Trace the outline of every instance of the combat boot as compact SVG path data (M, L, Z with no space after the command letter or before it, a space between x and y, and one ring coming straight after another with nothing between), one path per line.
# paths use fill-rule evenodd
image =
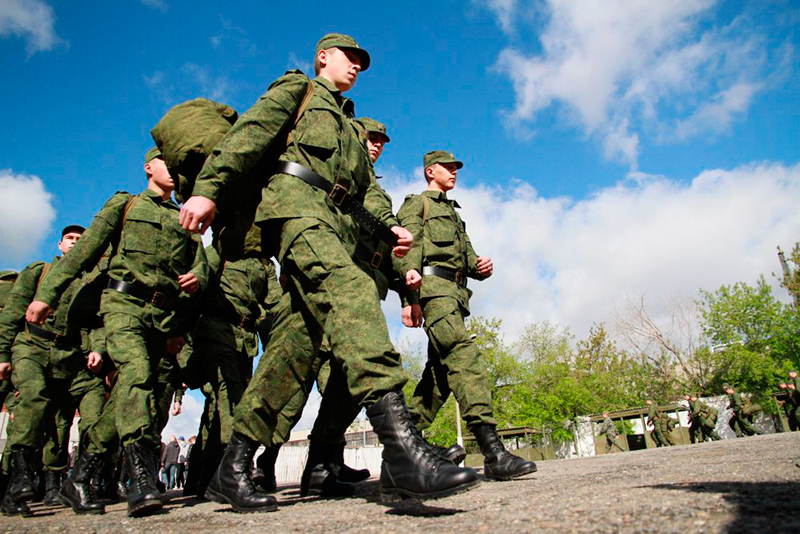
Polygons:
M50 506L56 505L61 506L62 504L58 497L59 492L62 484L62 471L47 471L45 474L45 492L43 500L43 504Z
M142 442L136 442L125 446L125 455L128 462L131 481L127 499L128 507L128 515L132 517L140 517L158 512L163 508L162 497L156 486L155 474L153 472L154 459L152 458L154 451L150 445Z
M506 450L493 425L481 424L470 428L475 436L484 457L484 475L485 479L502 480L510 480L537 471L537 467L535 463L516 456Z
M261 471L259 480L253 477L254 482L263 490L268 493L274 493L277 489L277 483L275 471L275 466L281 445L274 445L266 448L264 452L257 458L256 462L257 468Z
M206 490L205 497L216 502L230 504L236 512L243 513L277 511L277 502L275 498L258 490L251 479L250 470L253 457L258 447L258 443L237 432L234 432L221 461Z
M475 470L468 468L460 468L438 456L414 426L402 392L390 392L366 410L373 428L384 447L380 479L380 491L382 500L393 500L399 498L415 498L424 499L445 497L471 488L480 484L480 478Z
M323 497L348 497L354 495L355 491L353 484L343 482L336 476L330 463L325 460L325 448L312 439L310 444L308 458L301 479L300 496L319 495Z
M34 479L32 458L34 450L30 448L25 448L22 450L10 452L10 472L9 481L4 500L16 504L24 503L33 499L36 491Z
M456 444L448 448L432 445L434 452L444 459L456 465L462 464L466 457L466 453L463 447L457 444Z
M31 516L32 513L26 502L15 503L11 500L7 494L6 494L0 502L0 508L6 516L14 516L18 515L25 516Z
M346 465L344 461L344 450L347 442L343 442L333 446L323 446L323 458L327 463L329 468L340 482L349 483L357 483L366 480L370 477L370 473L368 469L354 469Z
M100 468L102 464L102 455L84 452L79 457L73 469L72 475L65 480L58 494L59 501L65 505L71 507L76 514L104 514L104 505L97 501L91 486L91 478Z

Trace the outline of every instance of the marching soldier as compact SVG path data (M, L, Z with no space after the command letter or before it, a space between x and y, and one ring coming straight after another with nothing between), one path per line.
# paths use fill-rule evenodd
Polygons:
M605 436L606 440L605 449L605 453L609 453L612 449L612 447L616 447L621 452L626 452L617 442L618 433L616 425L610 418L609 412L606 411L602 414L604 418L603 421L598 428L598 433Z
M735 433L737 437L749 436L762 434L754 425L755 417L755 413L761 408L756 405L751 404L749 400L745 400L732 386L724 383L723 388L729 397L729 404L728 408L732 410L732 415L729 421L729 426Z
M418 431L428 428L452 391L460 405L468 427L475 436L484 456L484 476L488 479L508 480L536 471L536 465L508 452L497 434L491 399L491 388L485 362L474 341L467 331L464 322L469 313L469 299L472 293L467 287L467 278L482 280L492 276L493 264L490 258L477 256L465 230L465 226L455 208L459 207L456 202L447 198L447 193L455 187L457 172L464 165L447 151L437 150L426 153L423 159L427 190L420 195L409 195L398 212L398 221L414 235L414 244L406 259L409 267L406 277L408 287L419 288L419 304L410 304L403 312L404 317L410 317L413 324L419 324L423 318L425 331L428 337L428 361L410 404Z

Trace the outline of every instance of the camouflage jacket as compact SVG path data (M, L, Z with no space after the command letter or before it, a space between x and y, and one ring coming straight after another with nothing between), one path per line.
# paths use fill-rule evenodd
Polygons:
M599 426L598 429L598 433L601 435L606 435L612 437L617 437L618 433L615 423L609 418L605 418Z
M477 271L477 257L466 231L466 226L454 208L461 207L453 200L449 200L444 192L426 191L419 195L408 195L398 213L398 218L402 226L414 235L414 244L405 259L408 269L416 269L421 275L423 266L443 267L450 270L462 272L468 277L480 280L484 278ZM420 301L433 297L444 296L454 297L465 312L469 314L469 299L472 293L468 288L462 287L451 281L435 276L424 277L419 293ZM430 199L428 215L423 225L424 203L423 197Z
M69 328L67 321L67 313L70 302L82 284L80 278L73 280L62 294L57 302L52 306L53 310L42 328L60 336L64 336L63 340L54 343L30 334L26 327L25 315L28 305L33 301L38 287L49 277L56 265L63 261L56 256L48 268L45 262L36 262L26 267L19 275L10 293L6 306L0 314L0 363L10 362L12 351L19 344L34 344L41 349L50 351L51 362L55 363L68 358L81 351L81 346L90 339L94 343L102 344L95 337ZM97 352L105 352L99 346ZM94 350L93 346L88 349Z
M281 234L281 243L270 243L280 262L299 232L320 222L329 226L338 234L348 251L353 255L358 239L359 229L351 217L340 211L323 191L287 174L272 174L268 165L263 164L262 157L278 153L277 159L301 164L344 189L357 200L363 203L368 190L378 185L370 177L370 162L365 143L353 120L354 106L331 82L321 77L313 79L313 95L291 136L291 143L287 145L286 133L310 80L300 72L293 71L278 79L236 123L214 149L198 177L192 193L218 202L226 188L249 187L254 181L265 186L255 222L277 219L308 218L307 226L295 225L294 235Z
M124 222L124 213L131 196L127 193L117 193L105 204L68 255L52 268L38 290L35 299L52 305L72 282L82 273L92 270L108 250L108 274L111 279L137 283L167 295L162 311L171 312L188 303L178 284L178 276L190 272L196 275L202 285L208 280L206 259L200 238L184 230L178 223L179 207L170 200L164 200L154 191L145 188L130 206ZM165 330L170 319L163 319Z
M215 265L217 258L214 248L208 247L207 256L215 259L210 262L213 270L223 269L218 281L214 283L206 290L201 318L193 333L193 341L198 344L201 339L209 339L234 347L238 351L244 351L253 358L257 354L258 342L256 331L256 324L266 303L268 288L268 269L260 259L248 258L225 262L223 266Z

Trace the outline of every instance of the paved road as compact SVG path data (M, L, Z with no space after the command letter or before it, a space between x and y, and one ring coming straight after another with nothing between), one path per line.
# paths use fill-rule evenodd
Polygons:
M8 532L130 532L143 531L189 533L213 531L315 532L424 532L428 534L461 531L500 534L523 532L656 532L661 533L766 532L800 532L800 433L761 436L718 442L570 460L541 462L537 473L512 482L485 483L470 492L427 503L407 502L391 506L379 503L377 482L373 479L363 484L355 498L339 500L300 498L296 487L283 488L279 496L281 507L276 513L239 515L221 505L174 496L163 514L141 519L127 518L124 504L109 506L104 516L75 516L69 510L34 506L36 518L0 518L0 530Z

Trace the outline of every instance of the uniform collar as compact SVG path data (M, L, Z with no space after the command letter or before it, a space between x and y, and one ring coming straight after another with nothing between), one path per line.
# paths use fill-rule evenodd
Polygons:
M148 188L143 191L143 195L158 204L165 204L174 207L178 206L173 202L171 198L164 200L161 195L154 191Z
M354 116L354 105L352 100L343 96L342 92L330 81L323 77L317 76L314 81L329 91L338 105L340 106L344 113L350 116Z
M448 203L453 206L460 209L462 207L454 200L448 199L445 192L437 191L431 191L427 190L422 193L422 195L438 201Z

